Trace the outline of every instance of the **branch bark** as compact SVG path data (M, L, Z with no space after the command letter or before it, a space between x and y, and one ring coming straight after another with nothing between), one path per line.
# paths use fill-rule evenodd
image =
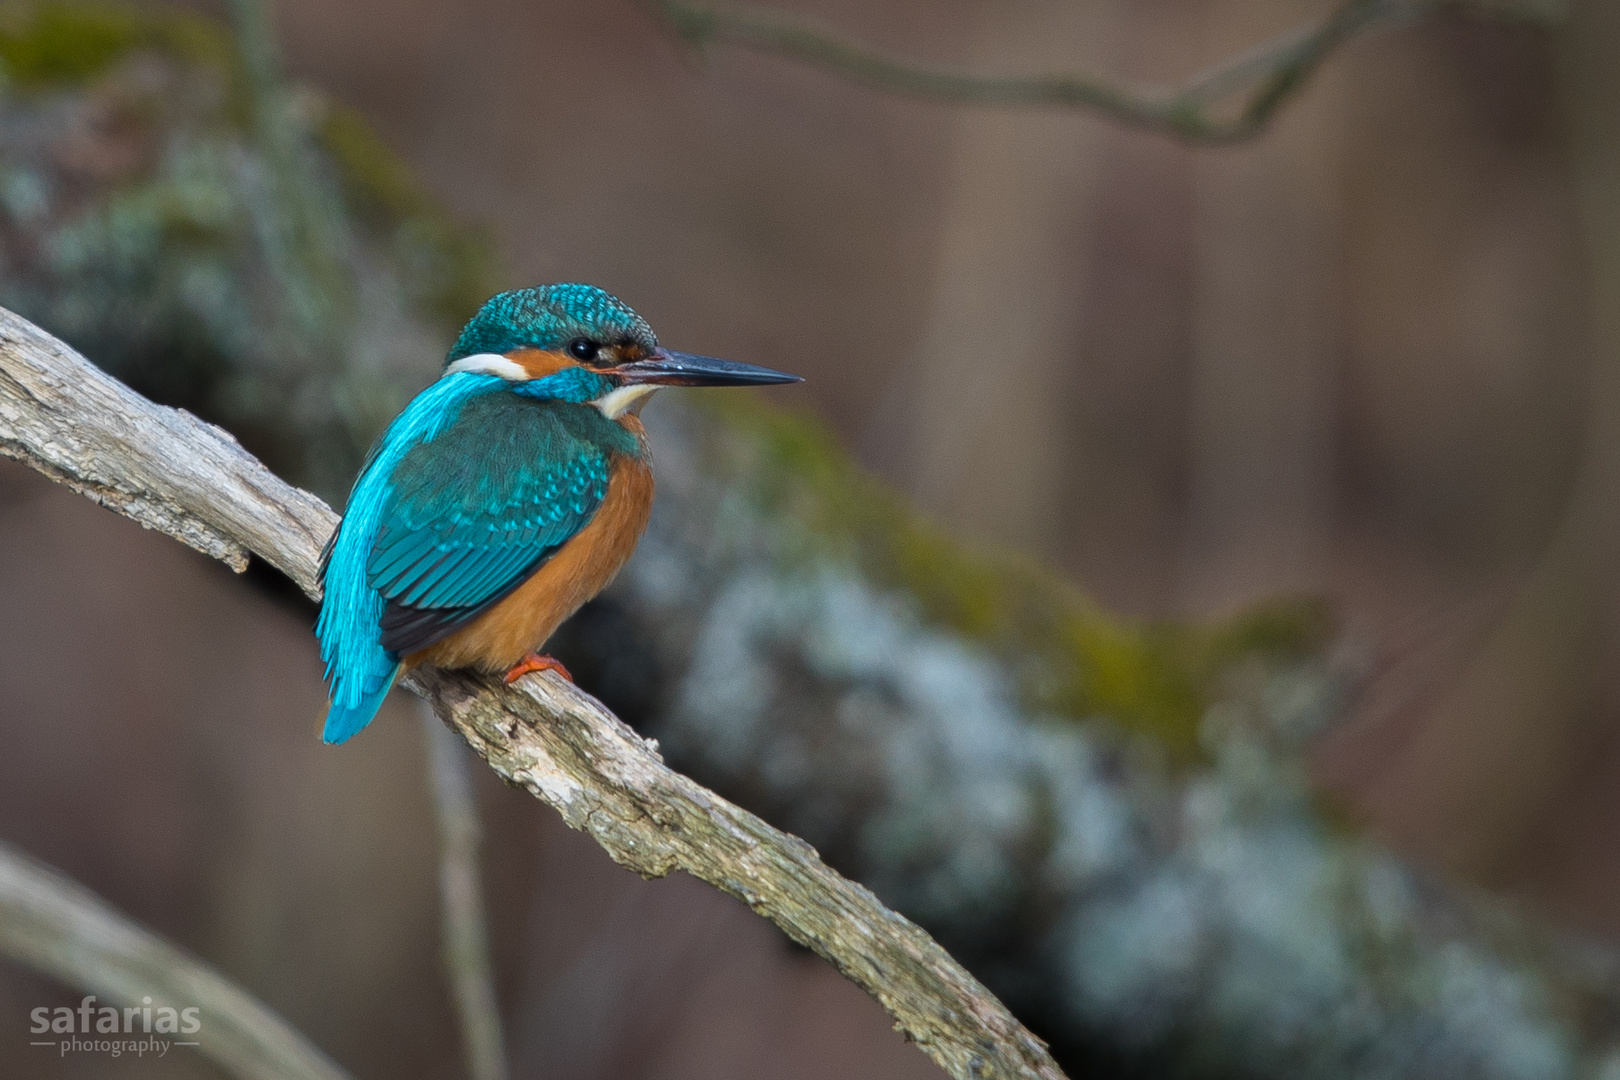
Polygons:
M230 434L182 410L160 408L96 368L69 347L23 319L0 309L0 454L16 459L146 527L164 532L240 572L246 568L249 553L260 555L313 596L318 594L316 575L320 548L339 519L319 498L286 484L245 451Z
M1018 76L976 75L891 56L770 10L748 7L715 9L673 0L648 0L646 6L676 35L696 50L720 42L798 61L881 91L949 103L1004 108L1048 106L1092 111L1119 124L1167 135L1189 143L1214 145L1240 142L1262 133L1284 103L1297 94L1321 64L1347 42L1375 26L1451 11L1541 25L1554 20L1558 9L1551 3L1474 0L1349 0L1322 19L1297 28L1217 66L1177 88L1136 89L1102 76L1085 73ZM1237 98L1236 111L1217 114L1216 107Z
M216 971L131 921L93 893L6 844L0 843L0 951L71 985L96 992L110 1003L139 1007L143 999L177 1008L195 1005L201 1009L197 1051L242 1080L349 1080L348 1075L284 1020Z
M1042 1042L920 928L883 906L869 890L838 875L802 840L780 831L667 767L655 748L584 692L550 674L527 676L511 688L464 672L421 670L406 682L508 782L522 786L559 811L570 826L589 833L618 863L651 878L680 869L744 901L878 999L908 1037L958 1080L1063 1077ZM279 480L224 432L180 411L155 405L100 371L62 342L0 308L0 450L117 511L241 569L249 552L263 556L313 597L320 595L316 571L321 546L339 519L320 500Z

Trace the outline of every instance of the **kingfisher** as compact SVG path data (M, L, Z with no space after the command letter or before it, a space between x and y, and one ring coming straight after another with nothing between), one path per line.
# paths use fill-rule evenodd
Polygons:
M396 679L416 665L477 669L512 682L530 671L568 671L539 650L559 625L610 583L634 550L648 522L654 487L641 408L661 386L746 386L803 381L781 371L661 348L647 322L618 298L590 284L561 283L497 294L478 311L451 348L439 378L411 401L371 448L321 560L323 600L316 628L331 699L322 738L342 744L370 723Z

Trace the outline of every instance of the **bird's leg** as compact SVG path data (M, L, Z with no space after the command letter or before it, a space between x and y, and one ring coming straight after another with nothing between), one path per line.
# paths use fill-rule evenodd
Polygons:
M554 658L531 651L505 674L504 681L507 685L513 683L524 675L533 672L554 671L570 682L574 681L565 666Z

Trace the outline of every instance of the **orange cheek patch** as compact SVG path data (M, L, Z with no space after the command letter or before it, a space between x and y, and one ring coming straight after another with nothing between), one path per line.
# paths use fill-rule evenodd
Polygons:
M576 360L564 353L550 350L524 349L513 351L505 354L508 359L524 368L530 379L542 379L565 368L579 365Z

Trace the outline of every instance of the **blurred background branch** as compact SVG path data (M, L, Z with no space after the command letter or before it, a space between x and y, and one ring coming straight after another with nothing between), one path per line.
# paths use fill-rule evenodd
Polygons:
M474 765L464 743L424 703L420 706L427 749L429 783L433 793L439 842L439 873L443 962L457 1012L469 1080L506 1080L508 1069L486 921L486 907L479 862L481 829L469 771Z
M1305 86L1319 67L1343 45L1371 29L1441 14L1458 14L1551 27L1562 16L1562 4L1549 0L1348 0L1324 18L1301 26L1218 65L1175 89L1136 88L1107 77L1083 73L1038 75L978 75L899 58L865 47L793 16L761 7L707 7L676 0L644 0L645 5L681 40L698 52L717 44L732 45L794 60L877 90L951 104L999 108L1057 107L1085 110L1122 125L1157 132L1189 143L1220 144L1244 141L1264 131L1281 107Z
M0 952L74 988L92 992L109 1004L125 1007L199 1007L196 1051L241 1080L349 1080L348 1074L275 1013L218 972L141 927L88 890L5 843L0 843Z

